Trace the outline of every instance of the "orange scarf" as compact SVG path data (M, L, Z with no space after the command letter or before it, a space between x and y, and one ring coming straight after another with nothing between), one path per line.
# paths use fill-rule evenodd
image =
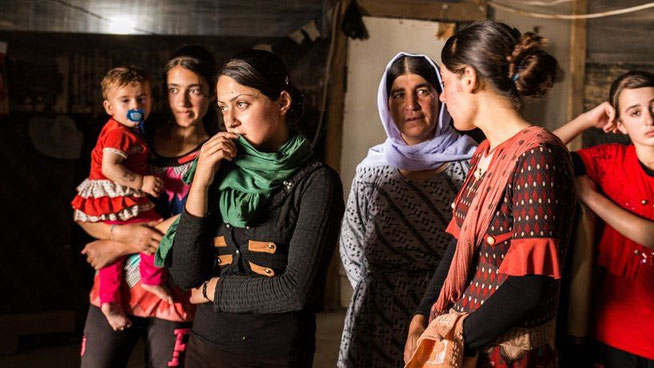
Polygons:
M443 313L449 306L460 298L465 290L473 258L487 230L508 183L512 177L519 158L526 151L545 143L564 146L560 139L545 129L540 127L532 126L521 131L496 147L490 165L479 186L460 229L455 253L446 278L438 299L432 307L430 320ZM471 168L465 181L455 200L455 209L474 175L475 168ZM479 157L489 149L489 143L487 139L479 145L474 156Z

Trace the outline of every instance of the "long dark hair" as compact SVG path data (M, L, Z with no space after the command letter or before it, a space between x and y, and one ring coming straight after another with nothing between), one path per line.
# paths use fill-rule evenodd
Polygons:
M441 59L446 68L454 73L462 73L465 66L469 66L473 68L482 82L486 82L495 90L509 99L515 108L519 109L522 105L522 97L531 98L537 98L543 96L553 85L558 64L556 59L542 49L547 42L544 38L533 33L528 32L523 35L516 29L499 22L487 21L473 23L450 37L442 50Z
M409 74L415 74L420 76L430 83L439 94L443 91L434 67L423 57L403 55L395 61L393 63L386 73L386 90L387 96L390 95L391 88L393 83L399 76Z
M218 72L217 78L221 76L227 76L233 79L240 84L247 87L254 88L270 99L274 101L278 99L283 91L287 91L291 98L291 106L286 115L286 124L291 129L296 129L300 121L303 111L303 95L293 84L285 66L280 58L267 51L261 50L249 50L227 61Z
M164 90L164 95L167 96L168 85L167 80L168 72L176 66L180 66L194 73L207 83L210 96L215 95L213 80L213 76L216 71L216 64L213 57L204 47L196 45L186 45L176 50L169 61L165 64L163 72ZM203 125L208 135L215 135L218 131L218 122L215 108L213 99L211 99L209 108L206 114L203 118Z

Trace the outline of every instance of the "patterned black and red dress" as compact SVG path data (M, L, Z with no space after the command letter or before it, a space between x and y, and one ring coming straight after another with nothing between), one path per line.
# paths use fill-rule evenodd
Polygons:
M472 262L467 285L463 294L451 307L458 312L470 313L464 324L465 348L474 348L479 355L477 367L557 367L555 343L555 324L560 283L566 250L569 242L576 199L569 152L561 145L542 143L518 156L514 172L510 177L499 203ZM454 211L454 216L447 230L456 238L482 180L481 176L471 178L463 188ZM523 302L518 288L528 284L524 279L538 278L540 291L534 308L515 315L513 306ZM443 274L439 285L438 270L431 282L432 292L425 295L417 313L426 315L442 286ZM484 150L479 150L472 159L470 175L474 175ZM454 242L443 260L449 264L438 269L448 269L455 249ZM504 319L504 327L498 328L503 323L495 323L494 319Z

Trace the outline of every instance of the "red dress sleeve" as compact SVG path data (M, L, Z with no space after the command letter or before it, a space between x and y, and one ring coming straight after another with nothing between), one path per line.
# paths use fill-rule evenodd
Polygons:
M127 158L131 148L135 143L134 135L126 129L121 126L118 126L114 128L107 131L102 140L103 153L109 151L117 154L124 158Z
M561 277L563 264L562 258L569 235L569 222L572 221L575 201L574 185L569 153L562 148L551 146L539 146L523 154L519 159L513 179L510 183L512 196L511 209L513 220L512 239L508 250L499 268L499 272L510 276L543 275L557 279Z

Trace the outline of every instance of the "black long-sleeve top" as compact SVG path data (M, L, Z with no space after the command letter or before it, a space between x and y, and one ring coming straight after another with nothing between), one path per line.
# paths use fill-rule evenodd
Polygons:
M186 212L182 212L172 252L171 273L176 283L185 288L197 287L210 277L219 276L213 303L199 304L192 330L194 335L226 352L266 357L288 354L292 351L313 349L315 329L315 313L323 309L323 298L327 269L332 256L344 208L340 179L333 170L313 159L271 193L264 207L245 228L236 228L222 222L219 211L209 212L205 218L194 217Z

